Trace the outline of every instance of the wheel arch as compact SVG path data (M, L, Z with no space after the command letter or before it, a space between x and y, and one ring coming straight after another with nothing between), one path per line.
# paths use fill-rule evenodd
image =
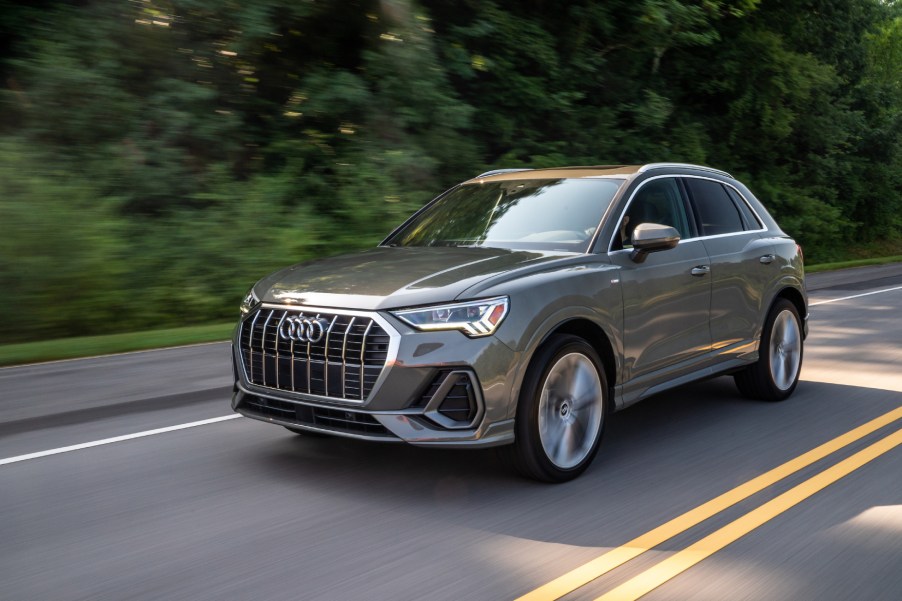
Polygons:
M520 394L527 371L532 365L538 350L553 336L559 334L567 334L579 337L587 341L599 355L606 376L609 392L608 397L609 409L612 413L615 409L614 396L614 388L618 381L619 366L610 336L605 331L600 325L585 317L574 316L563 319L547 329L544 334L530 347L528 360L523 362L523 367L518 375L518 384L512 394L510 416L515 416Z
M778 299L785 299L789 301L796 307L799 316L802 322L803 337L807 336L807 329L806 325L807 319L807 305L806 298L799 289L788 286L781 289L772 300L768 309L768 314Z
M551 336L557 334L570 334L584 339L595 349L602 361L603 367L609 388L613 388L618 382L615 355L610 341L607 335L601 327L589 320L582 318L574 318L560 324L545 336L539 346L545 342Z

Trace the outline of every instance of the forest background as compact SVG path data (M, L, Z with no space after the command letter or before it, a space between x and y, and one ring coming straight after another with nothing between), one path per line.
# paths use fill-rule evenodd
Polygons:
M808 264L884 253L900 255L902 232L902 4L878 0L612 0L603 2L535 0L0 0L0 343L219 322L237 317L237 304L252 282L281 265L374 245L403 218L444 189L489 168L683 161L717 166L744 180L804 248Z

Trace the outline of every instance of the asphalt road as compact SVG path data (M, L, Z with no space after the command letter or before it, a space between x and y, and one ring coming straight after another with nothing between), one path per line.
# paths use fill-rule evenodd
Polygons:
M692 526L679 516L902 405L902 268L895 266L811 277L811 335L807 342L802 383L789 401L772 405L741 399L729 378L713 379L650 399L611 417L600 456L582 478L564 485L541 485L512 476L491 451L459 452L296 436L280 428L239 418L6 464L2 459L227 415L230 392L228 346L222 343L0 370L0 601L167 599L264 600L515 599L676 518L677 535L567 594L564 599L594 599L626 583L644 581L659 562L683 558L686 548L732 527L840 467L900 430L902 420L886 424ZM704 558L652 590L644 599L887 599L902 599L902 445L871 458L839 480L771 516L718 551L702 547ZM822 302L899 287L891 291L832 302Z

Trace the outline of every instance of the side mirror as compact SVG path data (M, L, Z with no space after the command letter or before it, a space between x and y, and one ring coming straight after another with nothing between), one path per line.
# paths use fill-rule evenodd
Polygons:
M673 227L652 223L643 223L636 226L632 234L632 239L633 250L629 258L637 263L643 263L649 253L672 249L677 245L680 239L678 231Z

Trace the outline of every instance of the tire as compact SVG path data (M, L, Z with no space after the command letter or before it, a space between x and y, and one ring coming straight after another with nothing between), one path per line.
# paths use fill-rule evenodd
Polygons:
M295 434L307 437L314 438L328 438L331 436L319 432L286 426L282 426L288 430Z
M740 392L746 397L768 401L781 401L789 397L797 386L801 369L803 354L803 341L801 323L797 309L792 302L781 298L776 301L769 312L761 337L758 360L734 375L734 380Z
M537 352L528 368L520 394L515 425L515 442L504 450L521 475L545 482L563 482L571 480L583 473L595 457L601 441L608 411L608 386L601 360L595 350L584 339L571 335L553 335Z

